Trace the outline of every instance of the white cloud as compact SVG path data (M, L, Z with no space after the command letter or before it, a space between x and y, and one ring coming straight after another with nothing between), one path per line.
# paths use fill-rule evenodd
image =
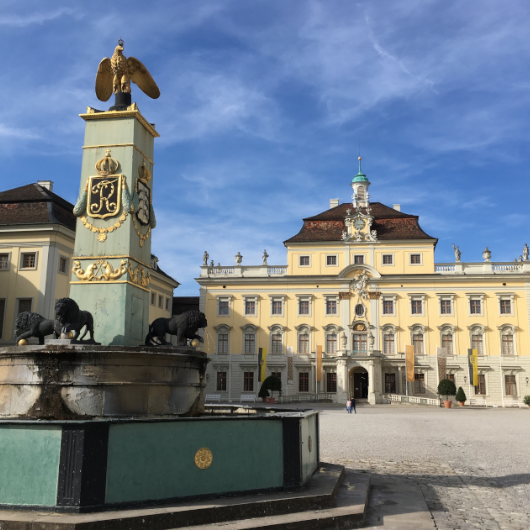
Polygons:
M25 27L36 24L41 25L45 23L59 18L65 16L69 16L77 18L83 16L75 10L70 8L61 8L53 11L45 12L34 12L29 15L5 14L0 14L0 26Z

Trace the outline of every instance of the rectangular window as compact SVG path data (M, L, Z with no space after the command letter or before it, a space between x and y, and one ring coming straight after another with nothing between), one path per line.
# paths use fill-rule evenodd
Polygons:
M254 389L254 372L244 372L244 391L253 391Z
M68 265L68 258L62 257L60 257L59 260L59 272L66 274L67 273Z
M383 335L384 349L384 354L391 355L395 353L395 347L394 334L392 333L386 333Z
M168 310L170 309L170 299L168 298L166 298L165 309Z
M422 314L422 300L412 300L411 303L411 313L414 314Z
M336 353L337 349L337 334L335 333L328 333L326 336L326 353L331 354Z
M390 314L390 315L394 314L394 301L392 300L383 300L383 314Z
M454 384L455 382L455 374L446 374L446 379L447 379L453 382Z
M410 264L421 264L421 254L411 254L410 257Z
M301 354L309 354L310 351L309 346L309 335L305 333L299 335L299 341L298 352Z
M354 351L359 351L363 352L367 351L367 335L365 334L354 334L353 337L353 347Z
M31 298L29 299L19 299L18 306L18 313L17 315L23 312L30 312L32 308L32 300Z
M151 305L156 305L156 295L155 293L151 293Z
M163 297L164 296L160 295L158 297L158 306L159 308L163 308Z
M309 315L309 301L300 300L299 303L299 314L302 315Z
M248 315L255 315L256 313L256 307L255 301L246 300L245 303L245 314Z
M355 255L354 258L354 264L364 264L364 255Z
M0 270L8 270L9 268L9 254L5 253L1 253L3 254L0 254Z
M500 303L500 313L503 314L511 314L511 300L501 300Z
M505 355L513 355L514 353L513 342L513 335L509 334L505 334L503 335L502 336L502 354Z
M419 333L417 333L413 335L413 340L414 354L417 355L423 355L424 353L424 347L423 334Z
M219 304L219 315L221 315L225 316L229 315L229 302L227 301L221 301L220 299Z
M475 386L475 394L478 395L485 395L486 393L486 386L485 375L483 374L479 374L478 377L478 386Z
M23 253L22 256L22 268L24 269L31 268L35 268L36 266L36 253Z
M255 334L245 334L245 353L255 353Z
M4 323L5 314L6 300L4 299L0 299L0 339L4 338L3 337L3 333Z
M505 375L505 391L507 396L516 396L517 394L516 382L515 375Z
M451 306L451 300L441 300L440 303L440 313L443 314L450 314L452 313Z
M327 300L326 303L326 314L329 315L336 315L337 313L337 301L333 300Z
M299 265L302 266L310 266L310 256L300 256L299 259Z
M394 373L385 373L385 393L390 394L395 394L396 392L396 377Z
M424 374L415 374L414 387L414 393L419 394L425 394L425 381Z
M483 336L478 334L474 335L472 335L472 339L471 343L472 349L476 349L478 354L479 355L483 355Z
M307 372L300 372L299 375L299 392L309 392L309 373Z
M337 374L335 373L329 373L329 371L326 375L326 384L327 392L329 393L333 392L337 392Z
M442 348L445 348L448 356L452 356L453 354L453 338L452 334L445 334L447 335L442 335Z
M337 264L337 256L333 255L328 255L330 256L326 256L326 262L327 266L336 266Z
M478 300L470 300L470 313L473 314L481 314L481 300L477 299Z
M272 353L275 354L283 354L282 335L278 333L272 335Z
M227 372L217 372L217 391L226 391L227 376Z
M384 254L382 257L383 261L383 265L392 265L393 263L393 255L391 254Z
M282 313L282 301L272 301L272 314L275 315L281 315Z
M218 334L218 353L228 353L228 334L225 334L222 333Z

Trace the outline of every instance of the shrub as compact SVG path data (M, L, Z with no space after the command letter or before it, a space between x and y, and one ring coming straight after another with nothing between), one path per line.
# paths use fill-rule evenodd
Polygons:
M260 389L258 396L263 398L265 397L269 397L269 390L272 392L276 391L281 392L282 384L280 378L271 375L264 380Z
M261 386L260 391L259 389L258 397L263 398L269 397L270 395L266 386L264 382Z
M525 397L524 395L523 401L526 405L530 406L530 395L526 395Z
M445 395L448 400L448 396L455 396L456 394L456 388L455 383L448 379L444 379L439 383L438 388L438 394L441 395Z
M464 391L463 391L462 387L459 387L455 397L456 401L460 402L464 402L468 399L467 398Z

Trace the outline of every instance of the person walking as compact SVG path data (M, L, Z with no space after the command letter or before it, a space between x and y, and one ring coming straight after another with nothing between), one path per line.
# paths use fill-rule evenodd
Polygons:
M347 411L350 415L351 414L352 404L351 399L348 399L346 405Z
M356 415L356 400L352 396L350 400L351 404L351 407L354 411ZM351 414L351 411L350 412Z

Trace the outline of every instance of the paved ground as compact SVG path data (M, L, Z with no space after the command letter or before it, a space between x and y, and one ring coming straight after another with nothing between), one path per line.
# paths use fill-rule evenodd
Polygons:
M384 516L378 519L377 512L383 513L391 501L384 497L385 488L397 491L405 486L419 488L431 513L432 521L420 528L456 529L478 528L485 529L515 529L526 530L530 528L530 409L440 409L432 407L388 405L358 407L357 414L348 415L344 409L335 405L312 405L320 410L321 460L343 464L350 468L373 473L375 480L369 522L375 528L383 524ZM384 528L407 528L405 513L400 513L405 525L389 526L384 522Z

